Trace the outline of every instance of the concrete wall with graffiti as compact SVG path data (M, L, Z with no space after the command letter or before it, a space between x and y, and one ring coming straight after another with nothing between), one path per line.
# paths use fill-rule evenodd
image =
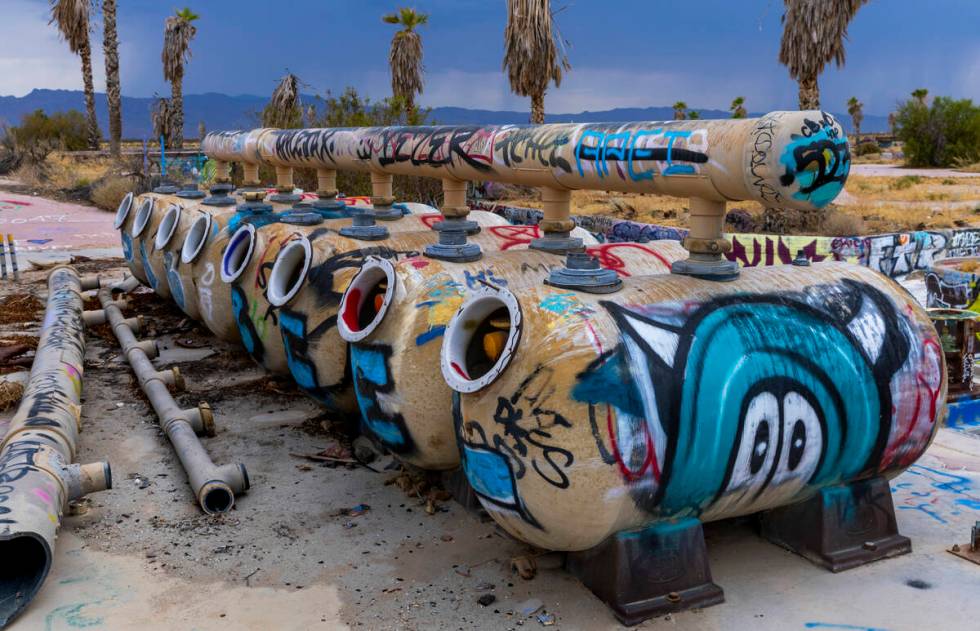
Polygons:
M790 264L800 250L812 261L817 262L827 260L844 261L862 264L897 280L913 272L930 270L935 262L947 258L980 256L980 228L964 228L890 233L876 235L840 237L755 234L728 234L734 248L725 256L745 267ZM630 221L604 215L581 215L573 217L577 225L593 233L601 240L609 242L635 241L642 242L664 239L682 240L689 234L686 229L676 227ZM499 213L512 223L535 224L543 218L540 210L478 200L471 205L475 208Z

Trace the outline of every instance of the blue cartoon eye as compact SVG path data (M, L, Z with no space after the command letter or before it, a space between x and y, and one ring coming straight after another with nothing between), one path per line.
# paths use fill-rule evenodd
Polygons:
M780 401L774 393L765 391L755 395L747 405L743 423L742 436L725 493L751 498L761 490L773 467L777 451L775 443L779 436L780 412Z

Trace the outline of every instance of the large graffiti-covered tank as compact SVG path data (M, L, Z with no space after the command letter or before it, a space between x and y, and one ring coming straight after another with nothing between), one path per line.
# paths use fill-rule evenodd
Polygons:
M403 460L418 467L440 470L456 469L460 463L454 435L451 408L452 392L441 378L434 378L426 367L437 368L446 326L470 292L487 284L504 287L518 295L541 284L551 271L564 266L564 257L539 251L506 248L504 252L486 255L473 263L450 263L418 256L393 263L386 260L369 261L351 283L342 301L338 326L342 338L351 343L351 371L364 430ZM585 251L624 278L669 272L671 264L688 254L675 240L644 244L627 243L591 245ZM508 227L511 231L535 232L536 226ZM491 340L503 340L503 330L491 335ZM504 352L499 345L490 352Z
M745 269L736 282L719 283L669 275L633 280L612 299L542 287L515 297L504 289L487 289L467 302L447 330L442 356L443 375L458 394L454 413L464 472L486 509L511 535L548 549L581 550L595 546L614 533L664 521L689 518L707 521L768 510L808 498L821 488L897 474L923 454L937 427L947 388L943 360L935 328L913 298L893 282L865 268L842 263L825 263L813 266ZM472 352L482 319L503 306L510 316L514 351L487 369Z

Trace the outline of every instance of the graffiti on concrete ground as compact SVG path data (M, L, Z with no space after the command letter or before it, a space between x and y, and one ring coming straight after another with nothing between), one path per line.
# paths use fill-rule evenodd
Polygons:
M601 354L578 378L571 397L588 404L590 420L600 458L620 471L638 508L661 515L677 515L694 507L703 516L745 514L772 507L823 485L882 473L911 464L925 449L934 431L942 380L942 359L935 331L907 318L897 304L869 285L848 281L811 287L797 294L728 296L701 304L684 303L626 307L610 302L601 303L619 325L621 344Z
M914 464L904 474L891 483L897 509L921 513L938 523L947 524L959 515L966 514L980 518L980 495L974 485L973 480L960 472L955 472L938 469L920 464Z

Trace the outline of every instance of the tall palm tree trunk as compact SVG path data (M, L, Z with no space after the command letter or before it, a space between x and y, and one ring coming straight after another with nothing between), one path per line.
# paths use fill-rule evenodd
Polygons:
M79 47L79 55L81 59L84 91L84 97L87 115L89 144L92 149L99 150L100 133L96 116L95 103L94 87L92 75L91 50L86 37L86 41Z
M102 7L104 26L104 48L106 75L106 88L109 116L110 151L112 156L119 158L122 126L121 117L121 100L119 71L118 38L116 24L116 0L103 0Z
M799 81L799 104L800 110L813 110L820 109L820 96L817 76L810 78L801 78Z
M174 79L171 84L172 90L171 105L172 109L171 144L171 149L183 149L183 134L184 120L182 86L183 71L180 67L175 74Z
M531 96L531 123L536 124L543 124L545 121L544 91L539 93L536 93Z

